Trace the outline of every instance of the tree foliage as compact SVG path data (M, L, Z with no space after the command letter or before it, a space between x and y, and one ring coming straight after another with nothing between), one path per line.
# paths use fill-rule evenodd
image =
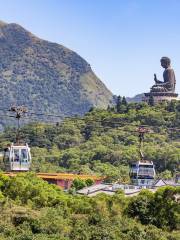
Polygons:
M39 123L34 123L21 127L21 138L27 141L31 147L32 155L33 159L32 170L36 171L51 172L62 172L62 171L79 173L94 174L105 174L115 180L121 179L127 182L128 178L128 171L123 170L128 168L129 163L139 160L138 145L138 136L137 129L139 125L145 125L154 133L145 135L144 144L144 154L146 159L154 161L158 173L168 170L173 175L175 171L179 171L180 149L180 137L178 127L180 123L180 103L176 101L159 104L152 107L145 103L127 103L124 97L118 97L117 102L116 110L110 108L108 111L94 108L83 117L77 117L66 119L61 123L54 125ZM7 139L11 142L15 140L15 130L11 128L7 128L0 136L0 148L2 151L8 142ZM119 111L121 106L126 110Z
M137 196L129 198L124 196L123 192L119 191L115 195L111 196L103 194L98 194L97 196L90 198L86 196L73 195L62 192L59 188L40 179L31 173L21 174L11 178L0 175L1 188L0 197L0 239L8 240L15 239L35 239L39 240L50 239L56 240L83 239L88 240L103 239L154 240L179 240L178 222L179 206L176 197L179 192L179 188L167 187L159 189L155 194L148 191L143 191Z

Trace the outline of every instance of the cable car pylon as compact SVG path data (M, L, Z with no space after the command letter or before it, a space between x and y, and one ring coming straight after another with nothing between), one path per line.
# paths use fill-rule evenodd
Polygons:
M9 111L17 113L16 114L15 118L16 118L18 122L18 124L16 138L16 144L19 144L20 140L20 118L23 117L24 114L28 112L28 111L27 107L23 106L12 106L9 110Z
M143 128L145 127L140 126L137 131L138 131L139 135L138 138L139 136L139 150L140 160L143 161L144 160L143 145L144 141L144 137L145 133L149 133L151 131L147 128Z
M137 130L138 134L139 132L138 138L139 136L139 150L140 160L132 163L130 167L130 176L131 180L134 185L143 186L152 186L153 183L155 178L156 173L155 172L155 168L153 162L154 161L149 161L144 159L143 147L144 139L144 135L147 133L151 133L150 129L146 128L145 128L142 126L140 126Z
M15 116L16 120L17 118L18 124L16 135L16 141L15 143L11 143L11 145L7 146L8 147L4 149L4 155L3 159L6 172L7 171L11 171L20 172L29 171L30 169L31 162L31 158L30 149L27 143L21 143L20 138L20 118L23 117L24 114L28 112L28 110L26 107L22 106L13 106L8 110L15 113L16 114Z

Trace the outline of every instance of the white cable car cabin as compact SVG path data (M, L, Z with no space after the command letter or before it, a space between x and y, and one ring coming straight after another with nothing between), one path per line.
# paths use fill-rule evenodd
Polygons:
M130 173L130 177L132 181L133 184L140 186L152 186L155 178L156 172L155 174L155 169L154 165L152 161L142 160L135 163L131 164Z
M11 145L4 150L4 162L6 171L29 171L31 163L31 158L30 149L28 145L29 144L23 145L16 145L12 143Z

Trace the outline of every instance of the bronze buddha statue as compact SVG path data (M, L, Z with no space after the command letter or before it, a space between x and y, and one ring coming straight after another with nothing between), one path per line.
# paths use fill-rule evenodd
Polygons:
M161 65L164 69L165 68L163 75L164 82L157 79L156 74L154 74L154 77L155 85L153 85L150 92L152 93L156 92L168 92L173 93L175 92L175 88L176 82L174 71L171 67L170 65L171 61L168 57L162 57L160 61L161 61Z

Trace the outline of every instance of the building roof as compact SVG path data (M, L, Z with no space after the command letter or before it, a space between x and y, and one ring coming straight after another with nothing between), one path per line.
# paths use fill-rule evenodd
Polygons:
M104 184L98 184L96 185L91 185L93 186L86 187L82 189L77 191L77 193L85 195L89 195L88 194L96 192L101 190L108 189L110 185Z
M101 180L105 179L105 177L101 177L92 175L83 175L79 174L63 173L36 173L37 177L44 179L48 179L61 180L73 180L78 178L82 180L84 180L91 179L95 181L97 180ZM7 176L8 176L12 177L17 175L17 173L7 172L5 173L3 173Z
M166 180L162 179L158 179L154 182L153 187L158 187L170 185L168 186L176 186L180 185L173 180L175 179Z
M158 179L153 183L153 187L159 187L167 185L166 182L162 179Z
M94 196L100 193L104 193L110 195L116 194L114 193L118 191L117 190L121 189L123 190L125 195L128 196L133 196L138 194L141 190L142 189L134 187L132 190L132 185L128 185L112 184L96 184L98 185L89 186L91 187L86 187L82 189L77 191L78 195L79 194L90 196ZM126 188L129 186L131 188Z

